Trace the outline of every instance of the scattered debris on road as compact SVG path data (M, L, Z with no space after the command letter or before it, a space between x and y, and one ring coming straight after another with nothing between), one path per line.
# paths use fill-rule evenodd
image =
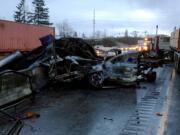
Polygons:
M158 112L155 114L158 116L163 116L163 114Z

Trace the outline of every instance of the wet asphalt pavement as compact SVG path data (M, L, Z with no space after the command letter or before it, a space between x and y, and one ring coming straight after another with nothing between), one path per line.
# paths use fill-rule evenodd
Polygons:
M93 134L101 135L110 134L115 135L122 130L128 118L131 114L131 112L135 109L137 100L136 93L135 89L114 89L113 91L109 89L97 91L81 90L70 91L64 92L66 91L61 91L58 96L56 93L48 95L53 99L48 99L47 103L44 103L44 108L40 106L35 106L33 111L40 114L40 118L28 121L27 122L31 126L25 126L20 134L25 135L50 135L48 134L55 135L95 135Z
M180 133L180 74L175 74L174 79L175 77L172 87L173 92L172 95L172 99L171 101L169 114L167 124L167 129L165 134L168 135L179 135Z
M65 89L57 87L48 91L42 92L40 96L38 94L36 102L28 110L41 115L39 118L34 118L24 121L25 124L20 133L20 135L118 135L125 134L125 129L128 129L127 125L131 124L132 120L137 109L140 104L153 105L150 109L145 110L140 117L144 117L147 113L149 117L144 120L148 122L136 121L146 125L145 130L142 134L150 135L156 134L157 132L160 119L159 116L156 116L156 112L160 111L163 107L163 102L167 88L168 82L171 76L172 67L167 67L162 68L158 69L158 77L156 83L141 83L140 88L122 88L124 87L109 88L107 87L101 90L70 89ZM135 126L135 131L140 127ZM150 99L153 93L156 95ZM138 112L142 111L142 106Z

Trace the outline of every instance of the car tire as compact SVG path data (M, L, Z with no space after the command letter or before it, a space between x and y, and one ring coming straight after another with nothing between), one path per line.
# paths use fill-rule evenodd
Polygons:
M103 87L104 77L103 79L103 74L101 73L93 73L89 75L88 80L89 85L94 88L102 88Z

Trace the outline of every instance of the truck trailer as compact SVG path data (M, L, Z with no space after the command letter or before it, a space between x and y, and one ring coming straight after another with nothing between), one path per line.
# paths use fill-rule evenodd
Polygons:
M23 51L30 51L35 48L36 48L41 45L39 38L44 36L50 34L54 36L55 34L55 29L56 28L43 25L39 25L27 24L10 21L4 20L0 20L0 54L3 54L10 53L18 49L18 50Z
M173 59L174 57L174 66L176 71L179 72L180 72L180 27L179 29L175 29L171 34L170 41L170 47L173 52L174 56Z

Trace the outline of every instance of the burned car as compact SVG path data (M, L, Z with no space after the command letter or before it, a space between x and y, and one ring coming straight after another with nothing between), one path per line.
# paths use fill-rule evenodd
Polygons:
M103 58L97 56L95 50L87 43L83 40L78 38L64 38L54 41L54 36L48 35L40 39L43 45L29 52L23 52L17 51L8 56L0 61L0 72L13 71L24 73L31 76L32 84L34 89L39 89L50 82L57 81L62 82L85 81L90 86L97 88L101 88L107 82L117 82L122 85L135 85L140 77L148 81L147 77L154 81L156 77L153 68L153 64L147 64L148 62L143 63L138 61L138 53L136 52L132 53L118 54L113 57ZM150 69L147 73L144 72Z
M96 88L101 88L103 84L103 82L102 71L97 70L93 69L93 66L96 65L102 61L102 59L96 55L96 54L93 48L83 40L79 38L62 38L60 39L55 41L55 48L56 56L57 56L54 60L55 63L49 65L50 69L49 75L51 79L62 82L82 81L83 81L89 85L90 86Z
M118 84L126 86L134 86L140 82L143 81L154 82L156 79L156 72L153 70L163 65L161 61L154 61L146 60L141 59L141 54L140 54L136 52L126 52L128 53L123 53L110 58L104 58L104 60L101 64L94 66L94 69L98 70L102 70L104 79L104 84Z
M106 81L114 82L118 83L122 85L136 85L137 81L137 76L135 67L136 68L137 66L136 61L136 57L134 56L130 62L130 58L129 54L131 53L126 53L128 54L121 54L111 58L105 61L104 62L102 66L103 66L103 70L106 78ZM134 53L134 55L137 55L137 53Z
M57 58L55 63L47 64L49 63L44 63L45 66L46 64L49 69L50 67L49 74L49 78L54 81L62 82L67 83L75 81L83 81L89 85L95 88L101 88L103 83L103 80L102 71L97 70L93 69L93 65L98 65L96 64L100 62L97 60L87 59L77 56L67 56L63 59L61 58Z

